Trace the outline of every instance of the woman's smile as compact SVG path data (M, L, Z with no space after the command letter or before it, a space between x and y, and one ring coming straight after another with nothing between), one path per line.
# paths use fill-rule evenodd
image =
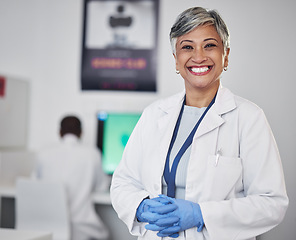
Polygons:
M213 66L191 66L193 67L188 67L188 70L193 74L197 76L202 76L207 74L211 71L212 67Z

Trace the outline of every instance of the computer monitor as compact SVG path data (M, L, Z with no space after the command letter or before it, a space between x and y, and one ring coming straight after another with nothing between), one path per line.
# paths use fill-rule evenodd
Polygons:
M101 150L102 154L102 166L105 173L112 175L114 171L119 163L121 159L123 151L132 132L141 115L140 113L112 112L104 112L102 111L97 114L97 147Z

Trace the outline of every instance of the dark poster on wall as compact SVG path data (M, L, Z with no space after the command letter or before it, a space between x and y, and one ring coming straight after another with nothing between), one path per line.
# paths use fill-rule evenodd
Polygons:
M147 91L152 92L156 91L157 50L158 19L159 7L159 0L84 0L84 15L83 38L81 72L81 90L113 90L136 91Z

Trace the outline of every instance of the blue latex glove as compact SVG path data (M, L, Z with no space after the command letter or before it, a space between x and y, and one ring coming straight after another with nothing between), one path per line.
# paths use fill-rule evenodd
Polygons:
M179 218L175 218L173 217L167 220L166 217L170 212L172 212L177 209L177 206L167 199L160 197L156 197L158 198L148 199L144 199L140 204L137 210L136 214L138 221L143 222L155 223L156 221L159 225L152 225L156 227L149 228L151 229L145 227L151 225L153 224L149 224L144 227L148 230L157 231L158 231L162 230L178 222ZM168 235L167 236L174 238L176 238L180 235L177 233L173 233Z
M178 224L179 220L179 218L174 216L169 217L167 216L171 213L158 214L149 212L146 212L142 214L149 223L144 227L148 230L154 231L158 231L158 232L174 226L174 225ZM171 233L164 235L170 237L175 238L179 237L178 231L171 231ZM175 206L173 209L176 210ZM159 233L156 234L160 236Z
M157 220L159 218L164 217L160 214L165 214L169 212L173 211L178 207L175 205L171 204L171 202L166 199L161 197L151 199L147 198L142 201L137 209L136 216L139 222L150 222L143 215L143 213L148 213L153 215L154 216L149 218L154 218L153 222ZM155 216L158 215L158 217Z
M178 206L178 207L175 211L165 214L167 217L154 222L150 222L146 227L148 229L159 229L158 236L161 237L166 237L176 233L193 227L197 227L197 231L200 232L204 226L204 222L202 216L199 204L187 200L171 198L164 195L159 196L163 198ZM170 223L168 227L163 228L163 221ZM148 222L150 220L148 216L147 218ZM177 218L180 220L176 223Z

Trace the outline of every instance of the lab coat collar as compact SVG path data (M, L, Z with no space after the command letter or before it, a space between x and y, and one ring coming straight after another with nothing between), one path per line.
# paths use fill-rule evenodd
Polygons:
M222 125L225 121L221 116L226 113L231 111L236 108L234 96L229 89L224 88L220 85L217 93L216 100L214 104L208 112L202 122L196 134L196 137L200 136ZM184 100L185 90L162 101L159 105L160 109L166 113L164 116L159 119L158 124L160 131L163 127L167 127L167 133L171 132L174 127L182 105ZM169 139L171 134L165 134Z
M176 110L176 108L180 110L183 103L185 95L185 90L183 90L183 91L168 98L164 99L160 102L159 107L161 110L167 113L171 113L169 112Z
M219 115L221 116L221 115L233 110L234 109L236 108L236 104L235 102L233 93L228 89L221 86L220 84L217 95L215 103L212 108L214 112Z
M215 104L211 107L211 112L215 112L216 114L221 116L221 115L230 111L236 108L236 106L233 93L228 89L221 86L220 84L220 86L217 93ZM178 109L180 110L184 100L185 94L185 90L183 90L183 91L166 99L161 102L160 102L159 106L161 110L167 113L170 113Z

